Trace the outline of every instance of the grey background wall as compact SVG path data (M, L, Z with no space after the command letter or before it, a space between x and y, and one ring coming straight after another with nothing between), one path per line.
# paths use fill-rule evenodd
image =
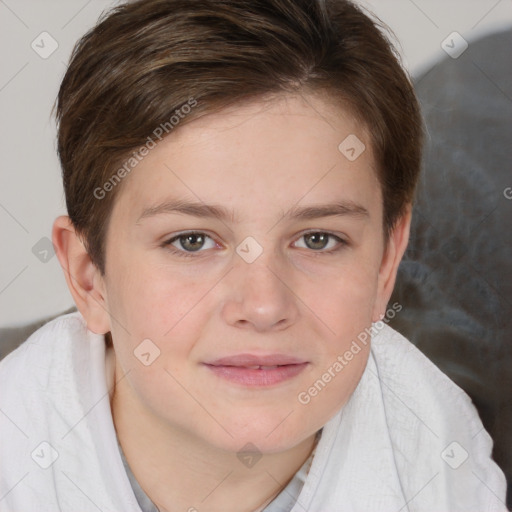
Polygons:
M53 254L49 240L53 218L65 212L59 165L55 152L55 127L50 112L72 48L76 40L95 23L99 15L117 2L98 0L0 0L0 49L2 64L0 68L0 110L1 114L0 151L0 327L17 325L62 311L73 304L57 259ZM418 76L451 53L452 57L485 35L512 27L512 0L374 0L360 2L383 20L394 32L400 42L399 50L412 76Z

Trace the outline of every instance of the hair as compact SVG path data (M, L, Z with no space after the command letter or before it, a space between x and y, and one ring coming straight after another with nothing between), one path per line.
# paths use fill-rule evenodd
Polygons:
M76 231L83 240L91 259L103 275L105 271L105 235L115 199L122 187L121 179L136 165L145 145L170 133L178 120L180 126L203 115L219 111L227 107L281 93L317 93L349 106L368 131L383 199L383 219L386 238L413 198L421 164L423 129L419 106L412 85L379 21L371 18L348 0L139 0L117 6L102 16L96 25L76 43L57 97L58 153L61 162L67 210Z

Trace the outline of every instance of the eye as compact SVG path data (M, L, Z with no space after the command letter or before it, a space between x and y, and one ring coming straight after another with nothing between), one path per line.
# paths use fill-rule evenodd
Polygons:
M299 240L295 243L295 247L310 249L315 251L332 252L336 251L347 243L341 238L330 233L322 232L309 232L301 236ZM301 246L300 242L301 240L305 240Z
M176 253L188 253L201 252L202 249L209 249L217 247L215 241L209 236L201 232L186 232L173 237L165 242L163 246L172 246L177 249Z

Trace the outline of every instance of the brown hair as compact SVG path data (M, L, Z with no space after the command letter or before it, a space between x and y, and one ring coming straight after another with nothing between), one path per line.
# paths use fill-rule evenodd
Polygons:
M116 195L122 186L116 184L136 163L137 150L148 143L159 127L171 128L173 115L182 124L203 115L240 102L282 92L318 92L349 104L369 131L384 200L384 228L387 234L412 200L420 168L422 137L422 124L418 104L408 77L401 67L392 47L376 22L348 0L139 0L115 7L76 43L57 98L58 152L61 161L68 214L77 231L83 238L91 258L103 274L105 269L105 233ZM128 166L118 167L128 159L132 164Z

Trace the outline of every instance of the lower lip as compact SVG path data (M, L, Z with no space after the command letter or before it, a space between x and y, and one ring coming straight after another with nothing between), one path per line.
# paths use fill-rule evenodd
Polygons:
M206 365L213 373L222 378L229 381L246 386L258 387L271 386L291 379L300 374L306 367L309 363L302 363L300 364L294 364L279 366L272 369L250 369L245 367L229 366L222 366Z

